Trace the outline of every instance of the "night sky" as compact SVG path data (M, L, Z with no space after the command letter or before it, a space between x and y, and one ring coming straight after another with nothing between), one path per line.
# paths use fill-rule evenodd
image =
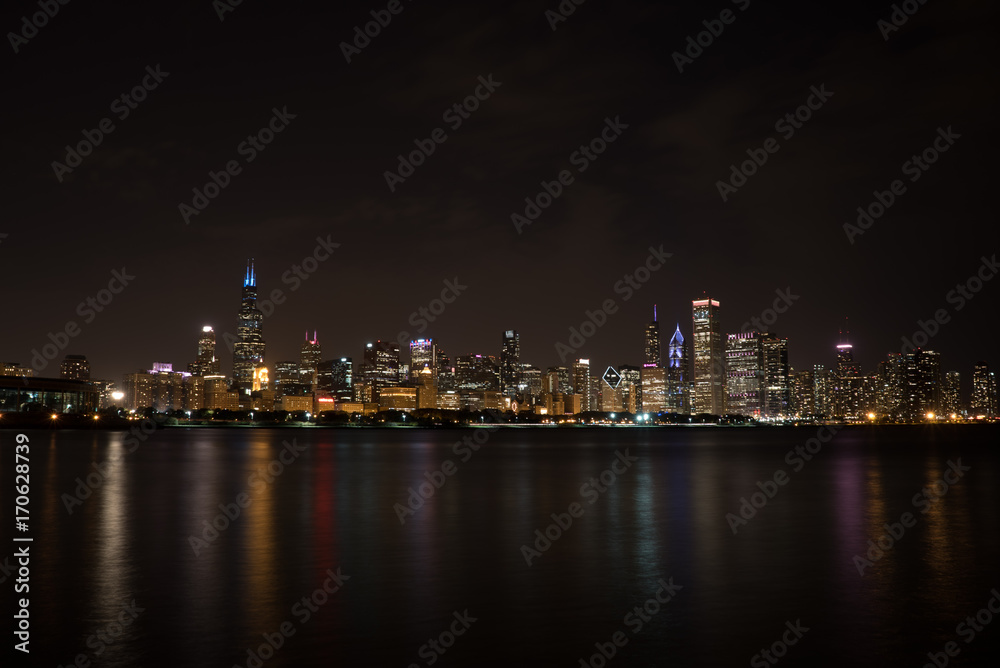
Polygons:
M449 355L498 353L504 328L520 332L522 359L541 367L561 363L555 346L608 298L619 308L578 353L595 367L642 362L643 326L657 308L666 340L676 323L690 336L691 300L706 294L721 301L724 331L737 331L787 288L798 297L771 329L789 339L791 365L833 364L844 316L850 316L851 340L866 373L940 308L951 318L927 346L942 352L943 370L960 370L966 393L975 360L1000 364L995 345L1000 279L988 282L960 311L946 295L996 253L996 3L930 0L886 39L876 22L890 19L892 3L642 2L587 1L552 29L545 13L559 2L400 2L401 12L347 62L341 46L390 2L324 3L244 1L220 19L213 2L119 3L74 1L66 5L15 52L8 33L0 57L6 85L0 266L5 298L0 357L23 364L72 319L82 330L41 375L55 375L63 353L87 354L94 377L113 379L161 360L186 369L203 324L234 333L246 259L254 256L261 296L279 287L286 298L263 323L268 362L296 358L305 330L318 330L325 357L360 356L366 340L433 336ZM843 227L898 178L907 188L871 227L850 241ZM772 137L779 149L724 202L716 184ZM234 159L241 172L187 224L178 208ZM511 218L565 169L574 181L519 234ZM390 191L384 174L441 127L446 137L414 172ZM407 321L455 278L468 288L423 333ZM52 167L106 117L115 127L61 182ZM614 285L661 246L672 255L627 302ZM99 292L121 267L136 278L87 324L76 305ZM281 277L316 249L318 236L341 245L296 289ZM679 72L675 54L725 10L732 22ZM271 122L274 108L295 116L250 163L239 145ZM915 182L902 165L932 145L941 128L959 136ZM581 172L572 154L601 133L608 119L620 119L620 135ZM499 84L456 129L445 112L476 92L480 76ZM809 100L813 87L833 93L791 134L775 124ZM121 98L158 67L166 75L124 119ZM35 2L5 2L0 23L5 33L22 30L22 17L39 11ZM224 371L231 370L231 353L219 342Z

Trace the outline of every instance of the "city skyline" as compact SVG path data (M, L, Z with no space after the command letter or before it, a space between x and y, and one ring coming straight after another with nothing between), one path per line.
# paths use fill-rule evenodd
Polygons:
M708 298L691 300L694 355L690 358L679 320L664 355L655 303L652 321L645 323L640 366L667 369L660 381L663 385L661 404L664 411L681 411L686 406L693 413L761 415L785 412L764 408L776 404L787 409L791 400L787 379L770 391L754 374L771 364L765 350L779 346L785 375L827 366L822 360L798 369L788 363L788 338L754 328L774 321L766 317L751 320L749 332L730 333L720 323L721 301ZM247 258L243 279L243 292L234 335L224 330L220 338L229 355L219 356L215 328L211 325L202 326L195 361L188 363L158 360L140 368L186 369L196 375L227 374L233 389L246 394L258 388L254 366L270 367L273 381L281 382L281 365L296 364L294 356L265 358L264 324L268 316L257 308L257 278L253 258ZM386 353L385 344L391 344L395 368L388 369L384 378L374 378L375 390L403 381L417 383L415 360L429 363L436 383L440 347L435 338L405 339L403 330L396 340L368 339L357 359L374 368L378 365L376 358ZM457 357L488 356L496 364L497 383L500 394L513 395L522 365L551 370L555 366L521 361L519 330L506 329L503 334L499 351L460 352L444 359L454 361ZM847 319L838 333L835 358L828 367L836 377L857 375L860 389L861 378L879 373L886 362L884 355L869 372L853 359L854 345L850 343ZM294 370L310 368L312 387L316 387L318 364L352 359L355 355L321 355L318 331L314 328L312 340L307 329L300 350L301 365ZM959 396L976 396L974 372L938 368L939 383L943 388L945 375L957 374ZM89 376L90 363L85 355L67 354L61 363L60 377L78 377L64 369L82 358ZM679 397L677 380L692 377L690 396ZM940 368L941 351L913 346L911 339L905 349L933 354ZM634 361L627 355L620 355L608 366L623 368ZM760 359L748 367L743 361L755 345ZM584 392L583 408L589 409L591 391ZM4 364L11 368L30 366L12 360ZM835 415L850 413L844 406L834 406ZM716 390L699 389L699 373L703 378L702 387L716 386ZM722 370L711 377L704 373L714 367ZM989 362L980 358L972 369ZM403 365L409 372L403 375L396 366ZM119 384L119 379L108 377L104 380ZM35 360L44 361L46 355L35 355ZM35 376L47 377L35 369ZM888 351L890 363L895 353ZM222 360L232 359L228 367ZM410 355L400 354L406 348Z
M885 38L875 27L885 14L880 6L799 7L793 14L752 2L692 64L677 59L708 19L706 7L629 3L615 11L583 6L554 28L536 6L518 1L499 10L473 5L408 9L349 61L338 47L369 14L363 7L324 6L308 21L244 4L221 20L211 8L180 6L109 44L95 44L63 17L79 12L80 25L104 25L97 10L69 8L11 55L10 86L25 93L11 113L13 163L4 166L12 197L0 247L0 274L11 286L4 309L12 323L0 336L4 357L23 364L71 320L81 327L71 346L113 378L156 359L189 359L187 333L210 323L220 332L230 329L234 275L254 256L259 284L284 291L285 300L268 319L268 343L281 359L293 357L302 330L316 328L330 345L350 352L371 336L437 336L454 350L477 350L510 326L520 329L524 357L541 360L607 298L617 299L618 313L579 352L592 359L612 359L634 341L656 303L662 322L685 323L689 300L705 292L725 300L725 329L735 331L785 297L773 329L789 339L790 363L798 369L826 358L844 318L849 315L858 359L869 369L943 309L949 319L932 339L950 367L965 370L991 351L996 281L984 282L970 300L957 293L994 254L982 222L991 216L994 87L976 35L995 10L987 6L932 9ZM671 255L626 302L614 286L659 247ZM456 279L469 288L422 332L408 321ZM68 173L53 171L106 117L116 127ZM439 127L448 138L390 190L385 174L410 171L401 165ZM517 229L510 219L547 192L563 191L529 223ZM733 176L771 138L781 146L751 176ZM88 306L123 268L133 278L111 302ZM614 136L607 119L621 131L593 160L578 149ZM921 157L936 144L948 148L932 164ZM737 191L720 196L718 183L743 180ZM273 48L263 54L255 39L272 33ZM178 206L206 205L185 219ZM907 190L899 196L889 188L897 176ZM22 13L12 6L9 25L20 25ZM479 40L465 38L467 26L478 26ZM509 39L523 34L533 47ZM573 181L553 181L564 170Z

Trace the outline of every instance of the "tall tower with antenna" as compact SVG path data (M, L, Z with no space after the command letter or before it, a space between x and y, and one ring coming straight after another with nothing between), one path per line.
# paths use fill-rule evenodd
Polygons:
M234 389L244 394L250 394L253 382L254 368L263 362L265 350L265 343L262 333L263 313L256 307L257 293L254 259L250 258L247 264L244 280L241 305L238 315L237 340L234 345L234 358L233 373Z

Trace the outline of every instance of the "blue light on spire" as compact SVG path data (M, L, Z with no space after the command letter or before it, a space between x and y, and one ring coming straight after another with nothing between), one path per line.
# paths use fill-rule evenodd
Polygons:
M248 262L247 269L245 275L244 283L244 287L255 287L256 285L255 273L253 265L253 257Z

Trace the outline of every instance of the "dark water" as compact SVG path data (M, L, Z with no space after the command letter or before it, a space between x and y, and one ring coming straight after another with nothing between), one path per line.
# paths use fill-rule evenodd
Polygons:
M754 655L777 642L781 665L922 665L951 640L959 653L948 665L990 665L1000 652L1000 614L981 613L981 631L958 625L984 608L1000 585L1000 430L989 427L844 428L802 467L785 453L816 435L816 429L611 429L478 431L481 449L453 451L453 443L478 430L171 430L155 433L132 453L120 433L28 432L31 439L31 663L3 665L71 665L80 654L97 666L424 666L607 666L771 665ZM788 481L734 536L726 517L781 468ZM449 458L456 467L440 489L401 524L394 506ZM862 576L853 559L908 511L916 521ZM521 550L573 503L581 504L571 525L528 565ZM12 517L13 432L2 431L3 517ZM932 503L913 498L959 460L969 470ZM242 493L250 504L216 536L204 530L224 505L233 513ZM286 458L270 484L258 476L293 438L303 452ZM617 462L619 473L603 493L580 486ZM66 504L89 473L96 487L81 503ZM282 645L259 662L247 653L260 650L266 634ZM12 552L12 520L4 519L0 558ZM11 575L2 587L6 620L12 619ZM91 465L112 460L103 477ZM191 535L206 539L195 555ZM604 662L594 643L615 655Z

